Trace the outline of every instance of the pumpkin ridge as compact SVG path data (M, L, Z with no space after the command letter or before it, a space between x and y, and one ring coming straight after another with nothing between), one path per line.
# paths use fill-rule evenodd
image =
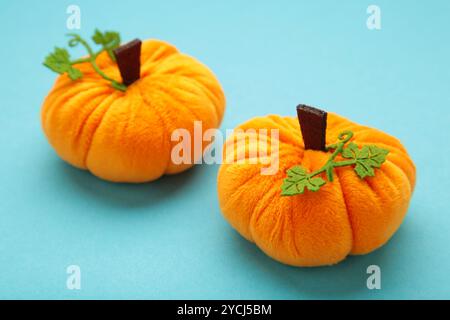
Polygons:
M155 39L150 39L142 42L142 55L147 55L147 50L150 50L149 46L154 44L159 47L151 53L146 57L143 63L141 59L141 77L147 77L153 74L158 73L158 67L153 73L149 70L153 64L156 67L160 66L163 61L175 55L180 53L178 49L174 46L167 43L163 41Z
M145 78L153 75L154 74L158 74L158 72L157 68L158 64L162 63L163 60L167 59L173 55L177 54L179 52L171 52L165 56L157 57L156 60L153 56L149 57L148 57L146 61L142 63L141 68L141 78ZM151 72L152 67L156 67L156 70L152 70L155 72Z
M411 190L411 194L414 190L415 186L415 177L416 173L415 172L416 170L414 165L411 160L408 156L404 158L408 160L407 163L410 168L413 172L413 176L412 179L414 180L411 180L407 171L396 162L395 162L391 159L387 158L386 161L393 164L396 167L405 175L409 183Z
M357 132L361 130L361 126L355 123L344 117L338 115L330 111L327 116L327 120L326 139L328 143L335 143L340 132L347 130L351 130L357 137Z
M216 126L219 126L222 121L223 115L223 113L220 109L220 102L225 99L221 97L216 96L214 92L196 78L183 76L185 79L191 82L197 86L205 95L211 103L213 106L217 120L216 122ZM215 98L218 101L214 101ZM211 96L214 98L212 100Z
M186 110L193 115L193 120L204 121L198 115L197 113L185 106L185 103L177 97L175 97L168 91L160 85L158 83L158 85L154 90L157 88L158 91L164 94L168 97L168 99L173 101L176 106L176 109L179 109L180 106L185 108L184 109ZM168 112L168 113L172 111L174 109L172 105L171 107ZM188 92L191 93L193 92Z
M408 176L404 170L399 166L395 163L391 161L388 159L386 159L386 162L393 165L392 166L405 178L408 183L410 196L411 196L414 190L414 187ZM392 177L389 176L389 179L392 180ZM385 173L384 173L384 174L388 175Z
M233 156L233 162L236 155L236 161L243 160L249 160L262 158L259 155L259 143L257 149L257 154L251 157L245 152L242 157L239 157L239 154L236 149L240 142L244 141L247 149L247 140L248 134L239 135L235 133L225 142L225 149L229 148L229 144L233 145L235 149L231 152ZM277 138L279 144L283 144L284 146L289 147L289 150L281 154L280 151L272 151L271 149L271 156L273 152L280 158L280 156L285 154L294 153L295 148L290 144L283 142L279 141ZM264 136L267 138L267 144L271 144L272 140L271 136L265 134L259 133L257 136L259 142L259 137ZM227 152L225 152L225 161L226 159Z
M243 139L246 139L249 135L250 134L246 133L245 134L246 130L250 130L247 128L247 129L239 127L237 127L233 132L233 134L232 135L237 138L237 142ZM265 136L268 139L267 142L271 142L272 141L272 137L270 135L263 133L257 133L257 137L261 136ZM237 130L241 130L245 133L244 134L237 134L236 131L240 132ZM256 132L258 129L251 128ZM280 143L284 143L278 140L280 139L277 139Z
M237 194L241 194L237 192L240 191L249 183L256 178L260 176L258 170L256 170L254 175L251 176L238 186L227 198L224 203L221 203L221 207L224 208L228 207L231 202L240 201L237 199L235 199ZM255 209L258 205L262 199L255 201L253 207L248 211L250 212L249 217L248 223L246 224L247 234L248 235L244 236L252 242L254 242L253 236L250 227L251 223L251 219L254 213ZM264 189L262 193L265 194L271 189L273 185L271 181L267 182L267 187L264 183ZM219 175L224 174L228 174L227 171L230 166L225 164L223 168L222 166L220 169Z
M340 171L338 170L337 169L335 173L340 187L339 188L341 191L347 217L348 223L350 227L352 239L352 244L350 250L347 254L347 257L352 251L354 246L355 240L355 233L354 228L351 217L350 206L348 205L348 201L346 193L345 193L341 182L340 175Z
M284 151L279 151L274 154L278 157L278 161L279 160L285 156L289 155L293 156L297 156L297 154L295 150L282 150ZM290 167L280 163L279 163L279 166L278 171L284 172ZM282 148L285 149L287 148ZM269 157L268 155L267 157Z
M294 232L295 234L294 228L290 228L291 237L293 242L294 250L297 257L300 256L301 252L298 247L297 242L296 243ZM289 217L290 223L293 227L294 223L294 208L292 198L290 201L291 208Z
M176 60L180 58L184 58L184 55L180 52L179 51L169 56L158 64L156 69L154 73L160 76L175 76L180 77L184 74L179 74L180 70L185 70L185 65L177 64L172 63L172 60Z
M377 203L379 203L379 206L382 212L390 211L385 209L382 199L384 199L385 198L381 195L379 193L374 187L375 183L372 179L365 179L365 181L376 197L377 199ZM407 184L409 188L409 192L408 199L411 195L411 189L409 181L405 174L403 173L401 169L396 166L396 165L391 163L394 169L398 171L401 176L402 174L408 183ZM382 170L380 170L381 172L379 173L384 174L384 175L391 186L395 190L397 190L391 176L386 173ZM395 231L391 234L383 241L374 248L370 250L373 251L379 248L389 241ZM402 216L402 220L403 220L406 213ZM390 227L392 223L392 221L389 226ZM391 220L393 219L390 216Z
M215 85L210 88L207 85L207 84L199 80L197 76L196 78L191 78L191 81L195 81L206 93L209 97L214 106L218 120L218 126L222 122L224 114L224 110L226 103L226 98L223 91L221 84L217 81ZM203 78L214 77L214 79L217 79L216 75L206 66L198 62L211 74L207 76L205 75L200 76Z
M407 178L410 183L411 189L413 190L415 186L416 174L416 169L414 164L412 160L409 156L410 155L403 156L405 155L397 154L393 153L390 157L388 155L387 160L388 161L393 164L397 167L405 174ZM398 159L395 158L399 157L403 160L406 160L406 165L402 166L400 164ZM412 173L412 174L411 178L408 169L410 169ZM396 159L395 161L393 160ZM408 168L403 168L406 167Z
M41 124L44 129L44 133L48 136L47 132L48 128L48 124L49 118L55 107L56 102L59 100L65 99L65 96L61 97L56 95L48 95L43 104L43 107L41 111ZM67 94L68 98L72 95ZM72 96L77 94L75 92Z
M178 49L172 44L163 40L155 38L151 38L144 40L142 43L142 55L148 55L149 51L153 55L158 52L161 51L163 52L168 51L171 53L177 53ZM156 50L151 50L151 46L156 47Z
M282 234L282 232L279 232L281 228L282 231L284 224L284 220L285 222L287 214L279 214L276 218L276 220L271 231L270 232L269 239L269 243L274 243L276 237L278 237L279 238Z
M290 117L284 117L284 119L288 127L290 127L292 132L297 138L299 141L303 141L303 138L301 134L301 130L299 125L298 124L298 120L296 120L297 127L289 121L296 118Z
M91 152L92 147L92 143L94 140L96 134L97 134L98 130L102 123L104 119L107 112L111 110L111 106L118 101L119 101L124 98L124 96L120 96L116 99L118 100L113 100L117 94L115 91L114 93L106 98L102 103L107 103L104 101L107 101L109 97L112 100L110 104L105 107L106 110L103 113L100 120L93 130L88 141L88 147L86 151L84 159L84 163L85 167L89 169L90 172L92 172L89 168L87 164L90 152ZM99 107L98 105L97 108Z
M269 122L273 122L275 128L281 131L282 129L286 134L286 141L283 141L283 139L280 139L281 137L281 133L279 139L280 143L281 142L292 145L293 146L299 147L304 150L304 146L302 146L301 142L299 145L298 141L295 138L295 136L292 136L292 131L283 124L280 123L274 120L274 116L274 115L269 115L265 119L265 120L269 120ZM275 117L280 117L278 116L275 115Z
M270 115L266 117L256 117L247 121L244 123L236 127L236 129L246 130L249 129L255 129L253 130L263 129L270 130L264 124L257 123L260 122L266 121L268 120ZM292 146L298 148L304 152L304 148L300 145L297 145L296 141L293 139L282 139L279 135L278 140L280 144L283 144ZM288 128L284 128L285 132L290 134L292 132ZM272 121L273 124L275 124L276 129L279 129L279 125L276 122ZM264 136L267 136L270 140L272 136L266 135ZM252 122L253 123L253 127L251 127ZM255 124L254 122L256 122L256 126Z
M352 245L347 255L352 255L352 253L354 249L356 241L355 228L353 224L353 219L351 218L355 215L350 209L350 205L349 207L347 196L345 191L344 190L343 184L340 183L341 179L340 178L340 170L336 170L336 172L335 173L339 180L341 192L342 192L344 205L346 209L347 218L349 223L350 228L352 237Z
M259 176L259 174L257 170L256 173L253 175L249 177L251 178L246 179L244 183L242 183L239 187L235 189L224 204L225 205L232 199L233 199L238 192L239 191L244 187L247 186L245 185L254 179L254 178Z
M97 95L94 97L86 97L85 100L88 100L88 103L95 99L99 99L101 97L103 98L97 104L92 107L92 109L86 116L83 120L80 126L77 130L77 134L75 136L77 139L82 132L86 123L85 123L89 118L93 112L97 109L99 104L105 99L111 95L111 93L109 90L105 91L100 91L101 87L98 87L99 91ZM84 92L79 93L80 95L86 92L87 91L82 91Z
M386 163L392 165L399 174L403 176L408 183L410 193L412 193L412 187L410 182L406 174L403 170L403 169L399 167L396 163L393 162L388 159L386 159ZM396 189L395 184L393 180L393 178L391 174L389 174L383 170L383 167L381 167L380 170L380 172L384 174L388 179L393 189ZM371 179L369 179L368 183L372 183Z
M289 142L291 142L290 144L294 146L302 148L304 151L304 146L302 136L298 133L300 132L300 128L295 129L290 126L287 121L286 121L281 117L277 115L269 115L268 118L275 123L280 127L281 127L291 134L292 136Z
M291 154L297 158L299 159L293 164L291 163L283 162L283 163L280 161L278 170L282 172L284 177L285 175L286 177L286 171L295 164L302 163L305 156L305 153L302 153L301 155L297 152L292 150L288 153L287 151L286 153L278 152L279 159L283 157L280 156L283 156ZM280 178L283 180L283 177Z
M70 79L67 75L63 74L64 75L59 75L55 80L53 85L50 91L50 95L53 95L61 90L66 89L63 91L67 91L67 87L73 87L73 80ZM76 85L78 86L82 84L80 83ZM93 83L89 83L87 84L91 84Z
M184 107L185 110L194 115L193 120L202 120L198 115L197 113L185 106L185 102L173 96L172 93L162 86L160 85L159 81L155 83L158 85L156 87L153 83L154 88L153 89L154 91L158 91L163 94L175 103L177 109L179 109L179 106ZM192 93L192 92L187 91L187 92Z
M266 200L267 198L271 198L273 197L272 193L277 194L275 193L279 192L280 186L276 185L277 184L272 184L264 194L259 200L252 213L250 219L250 224L249 228L251 235L253 239L255 238L253 232L253 226L258 223L261 218L262 215L269 205L271 201L267 201ZM260 208L258 208L261 203L261 202L265 201L267 202ZM274 187L278 187L275 189L274 191ZM258 210L259 214L258 216L257 212Z
M92 86L80 92L79 88L75 88L67 93L60 96L53 94L47 98L54 98L54 101L45 101L44 103L45 109L42 110L44 116L43 123L44 130L47 131L46 128L48 129L49 125L48 123L56 108L60 108L66 105L73 99L81 93L90 91L96 89L96 87Z
M225 149L228 148L230 143L234 146L234 150L229 153L233 155L233 162L236 155L236 161L243 160L262 159L259 155L259 143L257 150L257 155L251 157L246 153L236 151L236 147L243 139L245 143L248 136L248 134L239 135L233 134L225 143ZM289 143L280 141L279 139L275 139L278 141L279 145L278 151L276 150L271 150L271 154L263 158L272 157L272 153L280 160L286 156L290 155L300 158L299 162L301 162L304 156L304 151L299 157L299 149L295 146ZM285 165L284 163L279 163L280 165L278 171L284 172L288 169L289 165ZM271 136L265 134L259 133L258 138L264 135L267 139L267 143L271 145L272 141ZM241 158L238 154L242 154ZM246 149L248 144L246 142ZM280 148L282 144L283 148ZM224 156L226 157L226 151Z
M78 88L71 88L71 90L66 90L61 96L57 94L59 90L63 89L66 85L62 85L61 87L55 87L57 86L56 82L55 84L49 95L45 99L43 104L45 108L41 111L44 113L49 113L50 109L54 107L54 105L58 100L58 104L63 104L70 98L80 93ZM94 88L94 86L90 86L87 88L83 90L89 90Z
M349 253L349 255L359 255L354 253L353 252L355 248L356 236L354 232L355 228L353 225L353 221L352 217L354 217L359 216L359 215L351 210L349 210L350 206L348 204L348 200L346 197L345 205L347 210L347 214L349 219L352 232L352 237L353 241L352 243L352 247ZM380 196L379 196L368 182L367 179L360 179L361 183L365 184L372 195L376 200L377 207L378 211L383 211L382 208L379 203L380 203ZM336 170L336 174L339 178L340 177L341 172L343 172L349 168L339 168ZM343 190L345 189L345 184L340 183L341 189L344 194L350 193L348 194L352 195L352 192L347 191ZM369 251L370 252L376 249L376 248Z
M93 99L98 99L102 98L96 106L92 108L92 109L85 117L81 123L73 140L73 143L76 144L80 143L80 140L82 135L85 130L87 124L92 116L98 108L98 107L105 99L109 97L109 95L108 94L104 94L101 96L99 96ZM83 156L83 164L86 168L85 156ZM89 142L88 147L90 144Z
M225 99L221 91L220 84L217 85L217 88L210 88L204 83L199 80L198 77L193 77L191 78L183 76L187 81L192 83L206 98L211 104L216 120L215 126L219 127L223 119L223 109L225 109L221 106L226 104ZM215 77L215 76L209 69L208 71ZM201 77L205 77L205 75L201 75Z
M391 175L389 175L380 168L379 172L376 173L382 174L386 177L389 184L394 190L398 190L395 186L395 184ZM365 179L367 183L369 186L377 196L378 201L379 200L383 198L374 188L375 182L373 181L373 177L372 179L368 178L369 179ZM401 169L391 162L387 161L387 163L391 164L395 170L399 172L400 175L403 175L407 182L409 189L409 194L411 191L411 187L408 179ZM378 202L382 203L382 200ZM383 211L385 211L383 207Z
M195 121L201 121L203 124L203 118L199 116L197 112L192 109L190 109L185 105L185 101L179 99L178 95L175 95L162 86L159 82L156 82L157 86L152 89L156 91L160 94L164 95L166 99L170 102L170 107L165 108L166 114L168 118L177 118L173 115L178 113L182 110L186 111L190 118L192 124ZM166 166L165 172L168 171L171 164L170 154L173 147L173 143L169 137L170 150L169 154L167 168ZM172 121L168 121L169 124L166 123L166 128L170 127L174 127L173 130L166 130L165 132L170 136L172 131L177 129ZM170 75L168 76L177 78L177 75ZM165 118L160 114L161 118ZM155 106L158 110L160 108ZM215 127L214 125L211 127Z
M155 115L159 118L163 128L163 132L167 133L168 131L168 126L167 126L165 118L161 115L159 109L155 106L149 101L148 101L146 96L142 93L142 89L139 85L138 87L138 91L145 105L146 105L154 111ZM170 153L172 149L171 142L168 142L170 151L166 161L165 168L164 166L163 174L167 174L166 173L169 167L171 160L171 158ZM164 147L167 142L167 135L163 133L163 140L162 144Z

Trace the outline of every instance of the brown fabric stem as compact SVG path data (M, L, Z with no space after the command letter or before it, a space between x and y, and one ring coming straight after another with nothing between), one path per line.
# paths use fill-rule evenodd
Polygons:
M326 151L326 138L327 116L327 112L310 106L300 104L297 107L297 113L305 146L305 149L310 149L320 151Z
M124 85L128 86L140 78L140 65L141 47L142 43L140 39L136 39L132 41L115 49L114 52L117 62L122 78Z

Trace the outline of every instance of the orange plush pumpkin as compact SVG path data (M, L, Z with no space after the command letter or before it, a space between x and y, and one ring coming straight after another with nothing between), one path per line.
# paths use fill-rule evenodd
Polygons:
M315 266L336 264L348 255L366 254L384 245L399 227L407 211L415 182L415 167L406 150L397 139L379 130L360 125L335 114L330 113L326 121L326 142L331 148L323 150L305 149L305 142L297 118L274 115L252 119L236 128L242 131L227 139L224 148L224 162L220 168L218 176L218 193L221 209L225 218L246 239L253 242L269 256L283 263L295 266ZM261 175L261 168L268 166L260 159L250 164L251 157L257 154L262 141L272 139L265 133L261 133L253 140L248 138L260 129L279 129L278 147L270 150L272 158L279 160L279 170L273 175ZM325 168L338 141L344 138L349 129L354 134L347 151L335 158L336 165L333 169L334 180L326 182L327 173L319 168ZM322 172L308 182L308 186L293 185L292 181L307 181L294 178L313 171ZM383 158L384 163L376 162L378 158L370 159L369 150L384 150L377 157ZM353 152L360 153L360 158L351 159ZM237 147L239 140L244 141L245 148ZM307 127L306 116L298 115ZM338 145L344 146L349 136ZM361 160L360 167L353 165ZM247 134L247 129L253 129L252 133ZM358 174L366 175L363 180ZM359 169L369 171L355 172Z
M61 74L45 100L42 110L42 126L49 141L60 157L74 166L88 170L98 177L115 182L145 182L154 180L165 174L174 174L185 170L192 166L194 159L188 163L176 164L171 159L172 146L179 142L171 140L171 134L177 129L187 129L193 138L194 121L201 121L204 129L219 127L225 107L224 93L217 79L209 69L195 59L178 51L173 45L157 40L147 40L142 43L137 55L137 79L128 82L126 86L119 82L128 71L120 69L121 61L116 62L112 53L114 48L108 38L113 38L110 33L102 34L97 31L93 38L97 44L102 44L105 50L94 55L93 60L86 59L76 64L69 61L67 52L57 48L54 54L47 58L45 65ZM71 41L70 45L87 44L76 36ZM136 73L136 62L135 64L128 73Z

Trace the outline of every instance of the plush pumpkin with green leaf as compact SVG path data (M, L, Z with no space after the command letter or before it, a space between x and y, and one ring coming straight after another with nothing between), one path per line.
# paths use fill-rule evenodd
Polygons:
M328 114L314 108L299 106L298 119L291 117L281 117L276 115L255 118L239 126L236 134L227 139L224 148L224 160L218 175L218 192L221 210L228 221L246 239L253 242L269 256L281 262L296 266L316 266L336 264L348 255L367 254L385 244L400 226L407 211L415 183L415 167L406 150L399 140L379 130L360 125L333 113ZM271 161L278 161L279 169L273 175L261 174L263 168L267 166L266 160L259 157L259 150L264 143L273 139L267 132L274 129L279 131L278 147L270 150ZM261 129L265 129L254 139L249 139L249 135L253 135ZM240 141L244 141L245 148L237 147Z
M194 121L201 121L204 130L219 127L225 108L225 98L220 84L212 72L204 65L195 59L177 50L173 45L158 40L134 41L120 46L120 35L115 32L101 32L97 30L91 38L100 50L95 51L88 42L77 34L70 34L69 47L82 46L87 52L87 57L72 60L67 49L57 48L44 60L44 65L60 75L45 100L42 109L42 125L47 138L59 156L72 165L89 171L99 177L109 181L138 183L154 180L165 174L175 174L190 168L201 154L191 152L189 161L181 163L172 161L171 153L173 148L180 141L171 141L172 133L178 129L185 129L194 137Z

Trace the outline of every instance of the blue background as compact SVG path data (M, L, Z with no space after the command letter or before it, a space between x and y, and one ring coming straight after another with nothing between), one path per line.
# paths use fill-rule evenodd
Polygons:
M401 139L417 165L418 181L408 214L401 228L386 246L369 255L349 258L336 266L307 269L285 266L268 258L252 244L245 241L224 221L219 210L216 191L217 166L202 165L178 176L165 177L151 184L131 185L107 183L62 162L47 143L40 126L40 107L56 76L40 64L54 45L65 46L67 1L0 1L0 34L2 42L0 53L1 154L0 163L0 298L263 298L267 299L354 298L450 298L450 221L448 196L450 188L450 142L449 1L279 1L73 1L82 11L82 35L90 36L94 28L119 30L126 41L136 37L164 39L208 65L220 79L227 96L227 109L222 129L231 128L254 116L272 113L295 116L295 106L302 102L336 112L363 124L379 128ZM72 264L80 265L82 274L82 290L73 292L66 288L66 267ZM373 3L381 7L382 30L372 32L366 28L367 6ZM382 290L368 290L366 268L372 264L380 265L382 272Z

